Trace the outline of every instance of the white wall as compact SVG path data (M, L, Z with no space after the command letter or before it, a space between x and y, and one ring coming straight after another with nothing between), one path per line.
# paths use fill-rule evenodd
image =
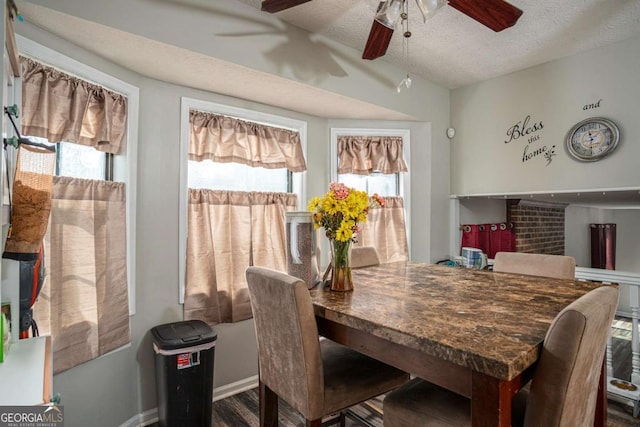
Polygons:
M571 205L566 208L565 229L565 254L575 257L577 266L586 267L591 267L590 249L591 245L590 223L616 223L616 270L640 274L640 231L640 209L604 209ZM630 288L623 285L620 289L620 294L618 310L623 312L630 313Z
M640 273L640 252L639 248L640 236L640 209L623 209L612 211L612 218L611 222L616 224L616 244L616 270L626 271Z
M640 187L640 146L637 142L636 130L640 111L640 86L637 72L640 68L640 37L624 41L452 91L451 100L451 124L458 130L451 147L451 194L470 195L610 189ZM565 225L565 254L574 256L578 265L590 267L590 237L588 224L594 222L617 222L617 269L639 272L640 256L638 211L611 211L570 205L566 210ZM592 116L604 116L618 123L621 133L621 141L616 151L598 162L586 163L576 161L567 154L564 147L565 135L575 123ZM544 125L541 129L509 142L508 130L515 124L522 126L526 116L530 116L529 127ZM556 146L549 165L543 155L523 161L525 149L530 152L545 146L549 149ZM584 110L585 106L599 102L599 108ZM621 295L621 308L628 300L628 295Z
M460 199L460 224L476 224L493 223L506 222L506 217L507 209L505 200L478 198L473 198L469 199Z
M637 72L640 68L640 38L636 37L628 40L452 91L451 108L451 123L458 130L452 145L452 160L451 183L452 193L457 195L559 190L576 190L627 187L638 187L640 183L640 169L638 165L640 150L635 131L638 122L640 91ZM622 137L617 151L601 161L590 163L579 162L569 157L563 146L566 134L575 123L592 116L605 116L619 123ZM507 130L517 123L521 124L529 114L529 127L542 122L543 129L507 143ZM542 155L523 162L522 158L525 148L530 152L544 146L548 148L555 146L555 154L549 166ZM584 111L584 106L601 100L600 107ZM530 136L539 136L538 140L527 142Z
M609 223L613 222L613 215L611 210L588 207L569 205L565 210L565 254L574 257L576 261L576 265L582 267L591 267L590 249L591 241L590 223Z

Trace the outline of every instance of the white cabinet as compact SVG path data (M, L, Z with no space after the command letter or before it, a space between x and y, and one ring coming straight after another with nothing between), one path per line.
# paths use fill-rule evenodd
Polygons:
M33 405L49 403L51 396L52 370L51 361L51 341L49 336L43 336L18 341L12 343L4 363L0 363L0 405Z

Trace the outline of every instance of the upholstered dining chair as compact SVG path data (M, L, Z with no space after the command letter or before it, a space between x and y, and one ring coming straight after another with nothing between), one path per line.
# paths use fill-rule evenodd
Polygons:
M575 279L575 259L569 256L508 252L497 252L494 258L493 272L514 273L562 279Z
M593 425L600 376L609 330L618 304L618 288L610 286L604 286L591 291L575 301L560 312L553 321L545 337L540 358L533 377L530 390L524 389L514 397L512 404L512 426L539 427L584 427ZM471 405L468 399L420 379L415 379L384 397L384 427L413 426L427 427L444 426L458 427L471 425Z
M258 346L261 426L268 420L277 420L277 397L283 399L305 417L307 426L320 427L323 417L340 412L354 405L389 391L406 382L409 378L408 374L327 339L319 339L313 307L307 286L299 279L280 272L260 267L249 267L246 272L251 304L255 321ZM267 401L275 402L275 414L267 414L264 409ZM344 416L340 415L340 423L344 426Z
M353 247L351 251L351 268L358 268L376 265L380 264L380 260L379 255L375 247L371 246L363 246L359 247Z

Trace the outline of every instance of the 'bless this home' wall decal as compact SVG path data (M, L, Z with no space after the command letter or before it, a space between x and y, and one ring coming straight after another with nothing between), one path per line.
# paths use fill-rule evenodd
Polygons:
M527 140L523 150L522 159L523 164L535 158L545 158L547 167L551 163L552 159L556 154L556 144L549 147L545 145L541 145L539 132L544 128L543 121L531 123L531 116L527 115L523 120L517 122L506 130L507 139L503 142L507 144L520 139Z

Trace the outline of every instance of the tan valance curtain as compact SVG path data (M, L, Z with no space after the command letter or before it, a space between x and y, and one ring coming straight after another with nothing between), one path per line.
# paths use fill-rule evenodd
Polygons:
M34 307L35 316L41 334L51 334L53 342L53 361L54 374L64 371L129 343L130 338L126 254L125 184L121 183L54 176L51 216L49 227L45 240L45 283L38 300Z
M53 143L64 141L93 147L100 151L114 154L118 154L123 143L126 131L127 103L126 97L28 58L20 57L23 72L22 83L22 134L46 138Z
M296 209L297 195L288 193L245 192L189 189L187 263L184 309L184 320L199 319L211 324L242 321L252 316L245 275L246 268L251 265L262 266L286 272L285 212Z
M188 153L189 159L194 161L211 160L217 162L232 162L272 169L279 168L286 168L293 172L306 171L306 165L298 132L280 128L263 125L234 118L211 113L191 110L190 115L190 129Z
M408 170L403 156L403 142L402 137L381 137L359 136L339 136L337 141L338 157L338 174L348 174L368 175L375 171L378 171L384 174L391 174L401 172L405 172Z
M367 222L362 223L362 229L358 237L357 242L357 246L374 246L377 250L382 263L388 262L408 260L408 247L406 230L404 206L402 197L385 197L385 207L381 207L371 208L367 217Z

